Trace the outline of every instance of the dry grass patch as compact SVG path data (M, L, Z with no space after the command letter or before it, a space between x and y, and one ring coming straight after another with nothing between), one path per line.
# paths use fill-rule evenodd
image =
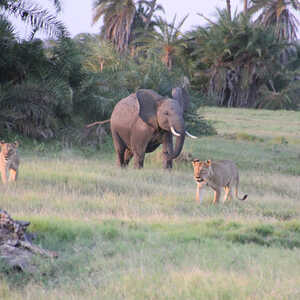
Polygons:
M210 119L216 119L219 132L233 134L245 131L246 135L234 141L218 136L201 138L195 142L187 140L184 150L201 159L233 159L240 169L240 192L249 194L249 199L243 202L237 200L218 205L212 205L213 193L208 188L203 204L199 205L194 201L196 185L193 179L192 165L178 162L172 172L162 170L155 153L148 155L144 170L134 170L131 166L126 170L121 170L116 167L111 153L87 156L70 150L54 153L21 152L20 178L16 185L0 186L0 207L6 209L12 217L31 221L30 229L39 235L35 242L48 249L58 251L59 257L56 261L35 261L41 271L37 274L20 274L8 271L0 262L0 299L23 299L175 299L297 299L299 294L300 200L300 185L299 144L290 142L290 138L295 138L298 115L278 112L243 110L219 110L210 108L206 110ZM284 122L291 120L291 126L278 134L277 120ZM288 140L287 144L273 144L267 142L281 135ZM252 141L252 137L263 138L262 142Z

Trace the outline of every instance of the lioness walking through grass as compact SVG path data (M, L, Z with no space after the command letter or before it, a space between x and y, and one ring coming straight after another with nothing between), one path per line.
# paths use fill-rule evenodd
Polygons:
M242 199L238 197L239 173L236 165L233 161L229 160L223 160L213 161L209 160L205 161L201 161L198 159L194 159L192 163L194 168L194 177L197 183L196 197L196 201L201 203L203 199L204 186L207 185L214 190L214 199L213 203L219 203L222 187L225 191L224 202L228 199L232 199L232 187L235 186L235 197L240 200L244 200L248 197L245 194Z

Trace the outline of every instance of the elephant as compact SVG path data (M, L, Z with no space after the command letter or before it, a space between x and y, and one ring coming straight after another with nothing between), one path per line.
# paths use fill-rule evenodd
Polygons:
M178 156L181 152L184 144L186 134L193 138L197 138L185 131L185 125L183 115L189 104L189 97L187 91L183 88L178 87L172 89L172 98L164 97L152 90L148 89L141 89L125 98L121 99L114 107L110 120L111 129L114 146L117 156L117 164L121 167L127 166L132 157L134 158L134 168L143 168L144 163L145 153L151 153L162 144L163 167L166 169L172 169L172 160ZM173 149L173 135L176 136L176 140L175 149Z

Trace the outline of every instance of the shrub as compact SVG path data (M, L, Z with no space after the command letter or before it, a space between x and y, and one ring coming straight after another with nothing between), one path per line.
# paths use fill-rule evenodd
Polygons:
M266 237L272 235L274 233L274 229L272 225L266 224L262 224L264 225L259 225L254 228L254 231L258 234L264 237Z

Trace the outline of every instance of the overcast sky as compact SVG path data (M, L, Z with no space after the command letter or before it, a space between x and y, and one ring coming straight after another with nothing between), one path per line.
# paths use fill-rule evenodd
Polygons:
M158 0L158 3L164 7L165 11L164 17L170 22L176 14L177 16L177 21L181 20L186 14L190 14L182 27L184 31L192 29L194 25L205 24L204 20L196 13L201 13L210 18L214 17L216 13L216 7L223 8L226 6L226 0L187 0L183 1L177 0ZM58 17L64 22L71 34L73 36L79 33L87 32L92 33L98 33L101 23L91 26L92 14L92 6L93 0L87 0L83 1L79 0L61 0L63 6L63 10ZM35 0L34 3L39 3L43 8L48 8L52 6L48 4L53 2L53 0ZM16 29L21 34L26 34L30 33L30 29L25 29L23 24L21 29L19 24ZM233 10L241 6L242 2L241 0L232 0L232 8Z

